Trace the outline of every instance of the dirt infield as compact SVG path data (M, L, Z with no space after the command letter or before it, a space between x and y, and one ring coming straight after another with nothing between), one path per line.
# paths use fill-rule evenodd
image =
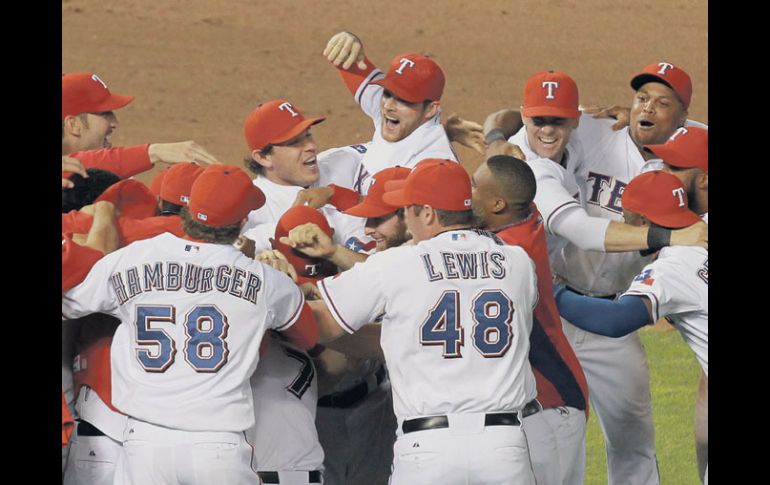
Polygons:
M328 120L314 129L320 149L368 140L373 130L370 121L359 111L333 69L321 55L327 40L337 31L348 30L361 36L370 60L385 68L393 55L415 50L434 55L448 76L443 102L445 113L455 112L480 123L489 112L506 106L518 107L526 77L540 69L564 70L578 81L582 104L631 103L630 76L647 64L664 60L680 65L691 74L695 88L690 117L708 122L708 96L707 9L705 1L685 0L484 0L476 3L459 0L388 1L354 0L321 1L315 0L125 0L117 3L92 0L62 0L62 71L92 71L98 73L114 92L136 95L136 102L118 112L121 126L112 140L115 145L195 139L225 163L239 164L248 151L242 133L242 121L258 102L283 96L301 107L306 114L329 116ZM480 158L467 148L457 152L468 169L476 166Z

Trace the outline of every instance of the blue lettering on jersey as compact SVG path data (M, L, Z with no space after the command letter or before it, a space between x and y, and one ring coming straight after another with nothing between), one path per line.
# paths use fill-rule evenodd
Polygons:
M366 146L359 144L352 144L354 145L350 145L350 147L363 154L367 152L367 150Z

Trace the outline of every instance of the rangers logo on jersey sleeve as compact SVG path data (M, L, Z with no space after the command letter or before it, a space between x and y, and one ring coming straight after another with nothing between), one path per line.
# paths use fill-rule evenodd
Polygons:
M349 146L358 152L362 154L366 153L367 151L367 147L364 145L358 144L349 145Z
M647 269L635 277L634 281L650 286L654 283L655 279L651 277L653 270L651 269Z

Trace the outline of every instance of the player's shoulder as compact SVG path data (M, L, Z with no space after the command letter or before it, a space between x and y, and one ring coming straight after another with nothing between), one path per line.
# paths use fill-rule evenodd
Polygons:
M319 153L317 157L319 163L333 163L339 160L360 160L369 149L371 142L367 142L362 144L354 144L329 148Z
M696 266L702 264L703 261L708 259L708 250L697 246L670 246L661 249L657 258L653 263L663 264L670 266Z

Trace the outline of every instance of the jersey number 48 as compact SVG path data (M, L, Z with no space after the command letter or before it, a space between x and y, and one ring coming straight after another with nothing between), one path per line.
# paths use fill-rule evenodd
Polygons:
M513 335L511 323L514 311L512 302L505 293L499 290L486 290L480 292L472 301L471 316L474 323L472 335L473 345L484 358L498 358L504 356L510 347ZM421 345L443 345L443 358L460 358L465 339L464 330L460 322L461 311L458 290L449 290L444 292L421 326Z

